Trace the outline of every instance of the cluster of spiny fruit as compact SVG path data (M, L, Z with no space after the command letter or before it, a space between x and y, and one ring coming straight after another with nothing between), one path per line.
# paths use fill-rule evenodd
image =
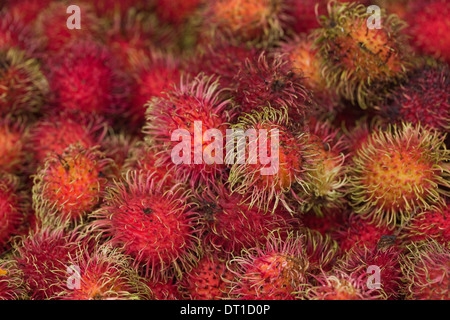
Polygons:
M450 156L446 134L450 127L450 36L449 19L450 2L445 0L377 1L373 3L315 0L121 0L77 1L78 11L67 12L72 2L44 0L2 0L0 18L0 299L449 299L450 247ZM253 130L252 142L260 147L278 137L276 147L269 152L278 165L273 174L263 174L272 165L250 157L232 164L217 160L226 155L224 140L201 137L210 128L224 135L227 129ZM200 162L174 164L173 153L181 144L188 159L199 150L208 156ZM172 137L179 128L195 137L181 142ZM81 29L69 28L68 18L81 23ZM197 123L201 123L199 138L193 133ZM249 155L251 143L240 145Z

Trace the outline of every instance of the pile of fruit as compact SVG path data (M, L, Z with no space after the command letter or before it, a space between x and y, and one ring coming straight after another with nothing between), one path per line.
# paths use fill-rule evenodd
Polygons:
M450 2L446 0L343 1L303 0L104 0L93 1L7 0L0 3L0 299L204 299L350 299L449 299L450 249L450 142L446 134L450 129ZM230 129L253 133L235 140L227 139ZM243 158L237 161L238 152L245 151Z

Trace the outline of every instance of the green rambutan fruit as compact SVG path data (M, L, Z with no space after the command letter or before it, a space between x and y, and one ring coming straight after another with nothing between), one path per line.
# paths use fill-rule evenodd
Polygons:
M131 258L119 252L119 250L106 246L99 246L91 253L85 248L81 248L76 256L70 257L67 266L74 266L72 276L80 283L73 283L73 288L66 286L64 290L52 298L60 300L139 300L144 298L144 286L140 285L138 273L131 266Z
M196 196L205 231L202 235L203 242L211 244L216 250L234 254L239 254L242 249L256 247L265 243L267 238L271 232L278 230L279 234L286 237L289 231L298 227L299 223L297 219L291 217L289 213L281 207L272 212L263 211L255 207L251 207L244 202L244 197L238 193L232 193L229 188L229 185L218 182L215 187L204 190Z
M13 48L6 50L0 50L0 115L15 114L29 115L39 111L45 102L49 89L47 80L41 71L40 65L37 59L27 57L25 52Z
M180 279L183 270L188 269L193 263L197 249L198 235L201 230L198 224L198 214L192 200L190 192L179 185L175 185L168 190L164 189L164 181L156 181L152 175L144 172L129 171L122 178L106 189L106 193L102 207L93 214L92 230L99 233L106 241L114 247L120 248L125 254L129 255L134 259L133 267L144 272L147 278L148 274L152 277L161 276L164 280L171 271Z
M441 245L432 239L411 244L407 247L401 264L401 268L404 278L404 292L406 300L449 300L450 272L450 251L448 245Z
M147 117L147 123L143 130L150 145L154 145L165 152L160 153L162 164L166 166L175 164L174 176L181 182L189 181L192 187L213 184L216 178L226 170L223 161L226 124L232 113L230 101L219 99L220 92L218 80L200 74L193 81L183 80L178 87L173 88L162 97L150 100L148 104ZM206 130L215 130L215 134L208 140L204 137ZM221 136L214 135L220 131ZM213 137L215 142L210 142ZM181 143L183 148L179 149Z
M306 179L308 188L304 195L300 196L302 200L302 207L305 212L312 210L318 215L323 215L323 210L342 207L345 203L345 196L348 183L347 175L346 156L345 152L348 144L346 140L345 136L341 135L339 130L333 128L329 122L310 119L310 131L307 135L307 138L312 160L307 171Z
M371 134L368 140L357 152L352 160L354 164L350 176L351 185L349 189L350 199L355 212L379 226L387 226L392 229L398 224L403 225L416 210L434 210L445 205L444 196L449 195L448 187L450 186L450 172L446 163L450 158L450 154L444 143L445 136L417 125L404 124L400 126L391 126L385 130L378 130Z
M188 272L184 273L182 281L180 283L180 291L183 292L183 298L190 300L222 300L228 297L228 292L230 291L229 284L234 277L227 267L227 259L220 256L218 252L206 252L199 260L194 268Z
M113 164L111 159L105 158L104 154L98 150L98 146L90 148L85 148L77 144L69 146L62 154L53 153L49 155L44 165L37 173L34 177L33 194L33 205L36 211L37 216L44 225L67 220L76 224L82 221L98 207L102 199L103 193L111 173L110 168ZM53 207L54 210L47 211Z
M314 32L315 44L322 58L321 72L330 88L335 90L337 94L353 102L357 102L361 108L371 107L383 101L385 95L392 86L404 77L411 63L410 53L402 30L406 24L395 15L387 15L384 9L380 10L380 29L369 27L369 19L372 14L366 11L365 5L353 3L339 3L331 0L328 5L328 16L322 16L320 21L321 27Z
M232 165L230 171L229 179L231 191L243 195L250 207L257 206L266 211L271 207L276 208L280 201L288 210L292 211L288 202L288 197L292 196L300 202L303 201L295 193L304 193L308 191L306 184L306 172L307 164L311 162L309 146L305 134L299 132L290 125L285 109L278 109L267 107L261 111L251 113L239 118L238 123L232 126L233 129L249 133L248 144L246 134L239 135L236 143L232 140L227 142L227 157L237 156ZM240 150L246 150L244 155ZM264 154L264 146L267 154ZM245 157L242 162L241 156Z
M262 248L259 247L244 249L239 257L234 257L230 262L230 270L235 276L233 280L230 284L230 296L243 300L289 300L296 299L296 294L302 291L303 286L307 284L306 271L308 268L308 262L307 257L304 251L303 237L299 234L291 233L288 238L284 240L275 232L268 237L266 245Z

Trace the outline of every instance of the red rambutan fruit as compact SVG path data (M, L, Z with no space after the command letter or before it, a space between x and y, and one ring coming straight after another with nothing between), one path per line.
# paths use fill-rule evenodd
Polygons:
M15 250L15 258L18 268L23 274L24 285L31 300L45 300L56 296L66 288L69 275L66 270L69 265L70 257L75 256L80 245L87 242L80 230L74 230L66 232L61 228L52 229L50 228L39 228L22 237L14 244Z
M281 208L277 208L273 213L263 211L255 207L252 208L245 204L243 196L237 193L233 193L229 190L228 186L218 183L215 187L204 190L197 196L200 211L205 229L203 236L203 242L211 244L216 250L235 254L239 254L242 249L254 247L265 243L267 236L275 230L279 230L280 235L287 235L288 232L298 226L298 221Z
M358 278L360 277L368 279L371 273L368 272L370 266L379 268L380 289L374 291L374 294L384 296L385 299L397 299L400 293L402 275L400 265L401 253L400 249L396 247L392 247L380 249L376 247L368 248L364 246L362 247L355 247L346 254L342 259L338 261L334 267L336 271L341 271Z
M392 88L392 84L397 82L405 77L405 73L411 63L410 53L402 30L406 24L395 15L387 15L383 8L380 12L380 28L371 28L369 19L372 14L364 5L353 3L345 3L329 2L328 7L328 16L322 16L320 21L321 27L314 32L315 44L318 48L322 61L321 73L326 80L328 86L339 95L353 102L357 102L363 109L381 102L387 92Z
M313 212L306 212L300 215L299 218L302 224L309 229L316 230L324 236L328 234L332 234L341 228L341 227L348 218L349 212L346 208L333 208L331 209L323 209L323 215L319 216Z
M411 244L405 249L407 250L403 258L401 266L404 278L404 292L406 300L450 300L449 290L450 280L450 251L448 245L441 245L433 240L429 240Z
M205 2L205 0L155 0L155 11L158 17L161 22L179 25L183 23L195 14L195 13Z
M447 64L441 63L429 62L414 70L409 77L407 82L400 87L395 93L390 96L391 100L386 106L381 108L381 113L389 118L393 122L398 123L402 121L417 124L421 123L424 126L445 132L450 130L450 70Z
M54 94L53 106L59 110L65 110L75 113L93 113L113 117L117 116L128 118L126 111L129 110L131 83L130 76L124 73L121 65L107 47L90 41L69 43L49 63L49 77L50 87Z
M356 214L351 214L350 216L340 228L332 233L332 237L337 241L342 251L343 252L347 252L355 248L366 247L370 249L377 247L380 240L385 236L392 236L393 232L384 226L378 226L370 223L366 220L362 219L362 217Z
M4 10L6 11L0 13L0 50L6 50L12 48L25 51L29 55L35 54L42 49L42 44L39 38L35 34L33 30L23 22L9 10L8 11Z
M249 0L245 1L239 0L219 0L208 2L204 12L204 28L208 30L207 34L211 34L212 36L226 39L237 44L242 43L248 43L265 46L277 40L282 34L282 16L280 16L282 1L276 0Z
M150 294L150 300L182 300L182 296L179 290L176 279L161 279L145 278L140 281L147 286Z
M26 294L23 289L23 276L18 269L15 261L10 259L5 260L1 259L0 262L0 300L21 300L26 298Z
M98 230L106 237L108 237L107 243L119 248L134 259L133 267L144 271L146 277L149 273L152 278L160 274L164 280L170 271L175 272L176 276L180 277L182 271L189 267L194 259L200 229L198 225L198 215L192 202L189 191L185 190L178 185L173 186L170 190L163 190L164 181L156 182L151 175L142 172L130 171L119 181L115 181L114 185L107 188L104 202L101 208L95 212L93 216L98 219L92 222L93 231Z
M241 256L235 257L230 261L230 265L234 270L230 269L235 277L230 284L230 295L237 299L248 300L291 300L296 298L296 294L301 291L303 286L307 284L306 271L308 267L308 261L303 248L303 238L301 235L292 233L286 240L282 240L275 232L267 238L267 242L264 248L257 247L243 250Z
M266 106L262 111L252 113L240 118L237 124L232 126L236 133L237 141L231 140L227 141L227 158L232 158L229 180L231 191L245 196L247 202L251 208L255 205L265 210L271 206L275 209L280 202L289 210L292 210L288 203L288 195L296 196L297 189L307 190L305 179L306 164L309 162L308 145L304 134L299 134L290 124L285 111ZM239 131L243 133L238 135Z
M237 83L236 89L233 95L241 115L257 110L259 111L263 108L269 105L275 108L281 109L285 108L288 114L292 119L301 123L311 106L311 94L304 86L305 79L301 71L293 68L287 59L281 55L269 56L263 51L259 56L255 55L245 61L245 65L240 70L233 80Z
M103 33L101 29L100 19L96 15L91 5L84 3L78 3L82 17L81 22L81 29L69 29L67 25L69 15L66 11L71 3L62 1L64 2L53 2L46 8L40 12L36 19L35 26L37 32L42 38L44 43L44 47L47 53L56 52L62 49L64 46L73 41L77 42L82 41L87 39L91 40L101 38Z
M219 256L217 251L212 253L208 252L201 257L194 268L188 272L184 273L182 281L180 283L180 290L183 294L184 298L190 300L222 300L228 298L228 293L230 289L228 286L231 281L234 277L227 267L227 259Z
M0 120L0 171L4 171L10 173L16 173L22 171L29 157L28 153L25 148L26 143L29 135L29 130L25 123L20 119L13 119L10 117L6 117Z
M108 127L101 117L94 115L88 115L82 114L74 116L66 112L48 115L37 122L31 127L28 141L26 149L33 157L33 162L38 166L43 165L46 157L52 154L62 154L64 150L73 144L78 144L86 148L90 148L99 145L103 144Z
M104 18L110 19L114 19L125 16L130 10L141 10L149 8L149 5L154 1L150 0L98 0L94 1L88 0L82 0L82 2L86 2L93 5L96 10L98 16Z
M192 81L182 81L180 85L168 92L163 97L151 99L148 104L147 117L147 122L143 130L151 144L161 149L162 162L165 166L175 164L175 177L183 183L189 181L191 186L195 187L202 184L207 185L214 183L215 178L222 174L225 169L224 160L225 130L226 123L229 118L228 108L231 108L229 100L220 100L217 80L201 74ZM214 130L208 141L206 134L209 129ZM210 143L213 137L214 141Z
M121 172L125 172L127 170L125 168L127 160L131 153L137 146L140 142L139 138L122 130L117 132L111 128L109 128L108 132L101 144L101 149L104 153L106 157L112 159L115 165L113 168L114 174L119 179Z
M20 182L18 177L5 173L0 173L0 255L5 249L9 248L11 237L20 233L20 228L24 223L29 210L29 201L24 192L20 190Z
M344 272L339 272L335 273L324 273L315 277L316 283L312 285L306 290L305 297L308 300L374 300L383 299L383 296L379 293L377 289L370 289L367 287L366 276L365 274L360 276L350 275Z
M111 159L105 158L104 154L95 147L87 149L77 144L69 146L62 154L53 153L48 156L44 165L37 173L34 178L33 193L33 203L36 213L44 224L61 221L69 221L77 223L84 220L84 218L95 210L99 205L110 174ZM50 213L47 209L54 208L54 212Z
M47 79L42 73L39 62L33 58L27 58L24 51L13 49L9 49L5 51L0 49L0 115L11 114L29 114L38 112L44 103L49 90Z
M328 271L332 268L340 254L340 249L337 242L330 237L330 235L322 235L319 231L306 228L302 228L301 230L304 235L304 243L305 253L307 257L309 264L307 272L312 275L317 274L323 271Z
M431 210L419 213L416 214L405 226L401 231L399 238L407 244L410 242L417 242L431 238L443 245L450 243L450 203L448 200L447 203L443 208L436 210Z
M406 20L409 25L408 32L412 37L412 45L419 50L420 53L434 56L450 63L450 38L448 32L450 28L450 23L448 17L450 14L450 5L448 1L442 0L429 0L425 1L413 1L411 7L406 16Z
M354 164L350 176L350 184L349 193L354 211L363 217L380 226L386 226L392 229L398 224L403 225L411 216L415 210L433 210L445 205L444 196L450 194L446 190L450 185L450 171L444 164L450 160L450 154L444 143L445 138L437 132L429 130L417 125L404 124L400 127L391 126L386 130L375 131L352 159Z
M131 258L119 252L119 250L106 246L99 246L91 253L84 248L80 248L76 256L70 258L67 265L73 267L72 272L72 276L75 280L71 287L67 287L54 298L64 300L138 300L144 298L144 286L140 285L138 273L131 266Z

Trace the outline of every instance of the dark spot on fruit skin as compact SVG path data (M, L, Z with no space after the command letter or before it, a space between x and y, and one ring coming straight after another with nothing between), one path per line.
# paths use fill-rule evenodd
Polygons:
M57 156L60 163L62 165L66 172L68 172L70 169L70 167L66 160L63 158L62 157L62 156L58 154Z
M152 212L154 211L150 208L144 208L143 211L143 213L148 214L154 213Z
M103 297L98 293L97 293L93 296L93 300L103 300Z
M101 171L99 171L98 176L100 178L105 178L106 177L104 173Z

